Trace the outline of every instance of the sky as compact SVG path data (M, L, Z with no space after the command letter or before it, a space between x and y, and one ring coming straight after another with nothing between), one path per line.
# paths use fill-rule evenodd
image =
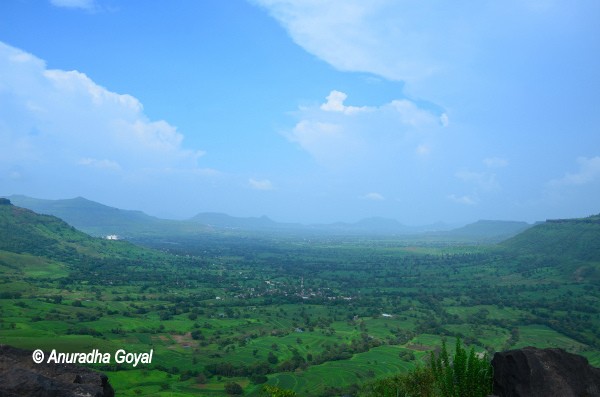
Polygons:
M382 0L172 0L7 0L0 2L0 195L22 194L47 199L83 197L119 208L140 210L159 217L185 219L201 212L222 212L235 216L268 216L280 222L325 223L375 217L392 218L410 226L436 222L465 223L481 219L538 221L547 219L588 216L600 212L600 16L600 2L593 0L434 1Z

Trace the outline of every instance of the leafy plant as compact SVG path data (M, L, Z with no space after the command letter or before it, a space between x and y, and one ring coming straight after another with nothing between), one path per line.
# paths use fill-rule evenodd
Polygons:
M432 351L429 364L425 367L418 366L410 372L374 381L368 384L362 388L361 396L368 397L484 397L492 393L492 368L487 356L478 357L473 348L467 353L457 338L454 356L450 356L447 349L445 340L442 341L442 348L437 357Z
M486 396L492 393L492 368L486 355L482 357L478 357L472 347L468 354L462 346L459 338L457 337L454 357L450 357L448 353L445 341L442 342L442 350L436 358L432 351L429 366L433 376L435 385L442 397L475 397Z

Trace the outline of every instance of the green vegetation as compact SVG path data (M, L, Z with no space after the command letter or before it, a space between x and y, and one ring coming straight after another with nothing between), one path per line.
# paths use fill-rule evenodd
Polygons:
M407 372L392 377L381 379L367 384L361 389L361 397L407 397L414 396L431 397L435 396L446 397L484 397L492 393L492 368L488 359L485 355L478 357L472 347L468 354L462 346L459 338L457 338L454 356L448 354L445 341L443 341L441 350L437 356L432 351L426 367L419 366Z
M175 240L151 241L155 249L142 248L129 243L89 237L54 217L41 215L4 203L0 205L0 341L17 347L87 353L95 349L113 354L121 347L138 354L154 349L153 363L136 367L124 364L95 365L107 374L119 395L233 396L241 389L246 396L273 395L328 396L366 393L365 385L392 382L413 393L420 385L432 385L434 391L443 388L437 379L452 379L452 385L464 383L473 390L474 357L525 345L561 347L587 357L593 365L600 366L600 259L595 248L600 236L594 218L541 224L498 246L469 246L411 239L320 236L296 238L246 234L204 233ZM553 250L535 249L551 236L576 235L579 226L586 230L557 256ZM453 360L444 360L444 337L450 344L462 340ZM430 351L441 351L432 362ZM456 368L457 356L463 367Z
M443 343L442 349L437 358L431 352L430 364L430 368L433 375L435 385L442 397L484 397L492 393L492 368L486 356L481 357L477 357L472 347L468 355L463 347L461 346L460 339L457 339L455 353L453 357L449 357L445 343Z

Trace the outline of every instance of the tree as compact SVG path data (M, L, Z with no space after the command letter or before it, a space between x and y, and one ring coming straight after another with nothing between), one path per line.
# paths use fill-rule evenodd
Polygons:
M269 352L268 356L267 361L272 364L277 364L279 360L278 360L277 356L274 355L273 352Z
M242 395L243 393L243 389L238 383L232 382L227 382L224 386L225 392L229 395Z

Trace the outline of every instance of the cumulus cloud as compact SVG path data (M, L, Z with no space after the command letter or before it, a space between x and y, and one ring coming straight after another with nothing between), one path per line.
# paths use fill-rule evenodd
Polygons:
M103 172L117 173L123 178L132 178L136 175L143 175L148 178L154 173L158 175L169 169L185 170L193 174L198 167L198 160L205 152L183 148L183 136L176 127L162 120L150 120L143 110L142 104L133 96L113 92L99 85L83 73L76 71L48 70L44 61L30 54L0 42L0 138L0 173L6 176L18 165L20 176L41 180L51 175L52 180L84 180L97 177Z
M268 190L272 190L275 188L274 187L271 181L267 179L259 180L255 180L257 179L250 178L248 182L250 187L253 189L258 190L264 190L264 191Z
M318 106L301 108L296 114L299 120L291 130L286 133L286 137L312 155L319 163L330 166L342 166L351 163L368 163L372 167L373 161L382 162L388 156L396 157L404 152L406 156L430 154L432 147L423 141L435 134L441 127L439 116L428 110L422 108L407 99L399 99L380 106L346 106L344 102L348 96L344 93L333 89L327 97L325 102Z
M350 114L362 111L367 111L370 109L364 105L364 107L346 106L343 103L348 96L344 93L333 89L327 97L327 102L322 104L320 107L321 110L326 111L339 112L347 114Z
M578 171L571 173L567 173L561 178L552 180L547 184L551 187L557 187L578 186L590 184L600 179L600 156L596 156L591 158L579 157L577 160L579 167Z

